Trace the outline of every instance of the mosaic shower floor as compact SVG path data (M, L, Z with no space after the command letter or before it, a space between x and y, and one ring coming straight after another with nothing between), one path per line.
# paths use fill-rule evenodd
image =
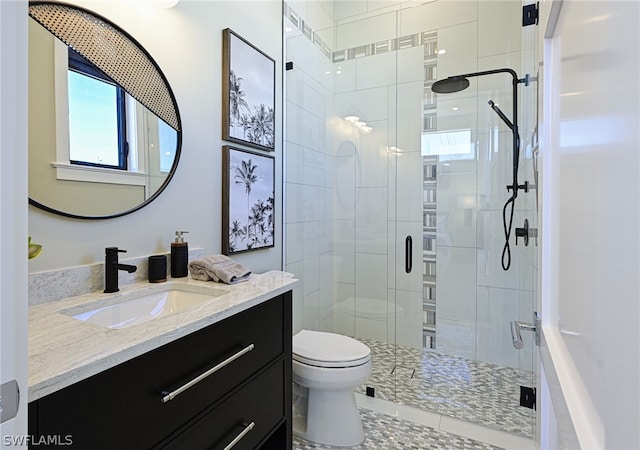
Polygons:
M479 449L486 450L500 450L501 448L446 432L377 412L362 408L360 409L365 435L365 441L360 445L350 448L354 450L415 450L440 449L473 450ZM293 435L293 450L332 450L338 448L309 442Z
M466 359L461 357L445 355L431 351L393 345L372 340L358 338L371 348L373 368L371 377L365 385L359 387L356 392L364 394L367 386L375 388L375 397L401 404L408 405L528 438L532 438L535 427L535 411L519 406L520 392L520 385L531 386L533 377L530 372ZM401 447L405 448L427 448L425 447Z

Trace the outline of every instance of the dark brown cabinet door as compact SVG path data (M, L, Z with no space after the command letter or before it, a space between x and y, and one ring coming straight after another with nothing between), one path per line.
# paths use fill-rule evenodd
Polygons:
M290 405L291 375L291 291L221 321L40 399L29 404L29 434L35 436L69 436L73 444L67 448L99 450L146 449L158 446L170 436L177 440L177 433L196 442L210 442L209 448L225 436L207 432L207 427L195 423L209 424L213 420L219 421L221 431L226 425L232 435L241 424L240 410L246 405L245 412L255 412L262 419L247 435L254 436L244 442L253 442L259 434L263 440L279 422L290 430L290 408L284 408L285 401ZM162 397L186 384L238 353L242 354L167 402L163 402ZM32 448L44 449L47 445L39 445ZM291 448L289 443L279 448Z

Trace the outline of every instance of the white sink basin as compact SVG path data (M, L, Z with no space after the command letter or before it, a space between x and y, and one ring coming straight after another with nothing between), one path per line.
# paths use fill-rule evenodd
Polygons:
M225 289L207 288L202 291L187 289L183 287L168 286L160 291L155 290L150 293L134 291L116 295L113 299L107 298L85 305L69 308L59 311L63 314L81 321L87 322L109 328L118 329L130 327L158 318L163 317L184 311L190 308L204 303L228 293Z

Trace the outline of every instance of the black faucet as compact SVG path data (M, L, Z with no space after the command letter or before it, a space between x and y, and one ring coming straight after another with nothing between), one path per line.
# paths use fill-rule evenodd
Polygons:
M116 247L107 247L105 250L105 287L104 292L107 293L119 292L118 281L118 271L123 270L132 273L136 271L137 267L133 265L121 264L118 261L118 253L121 252L125 253L127 250L121 250Z

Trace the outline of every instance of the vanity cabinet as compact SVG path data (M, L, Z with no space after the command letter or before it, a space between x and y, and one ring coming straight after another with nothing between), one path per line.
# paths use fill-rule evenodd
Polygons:
M63 443L66 436L73 442L72 448L85 449L223 449L235 441L234 449L291 449L291 295L290 291L216 323L72 385L29 403L29 434L42 443L47 436L59 436Z

